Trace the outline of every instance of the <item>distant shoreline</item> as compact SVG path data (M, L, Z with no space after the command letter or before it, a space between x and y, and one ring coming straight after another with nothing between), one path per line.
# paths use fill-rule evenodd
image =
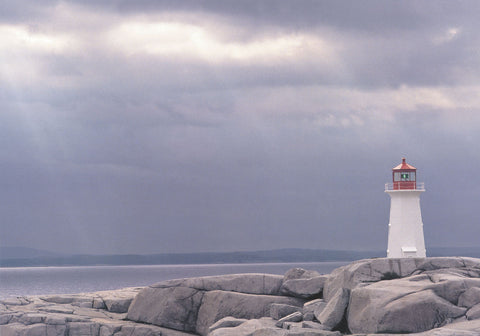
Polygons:
M331 260L309 261L297 260L299 261L268 261L246 262L220 262L198 263L182 263L142 264L72 264L67 264L55 265L51 264L47 265L40 264L32 265L18 265L14 266L6 265L0 265L0 269L15 268L32 268L39 267L37 268L60 267L111 267L146 266L144 267L153 266L209 266L220 265L224 266L235 265L259 265L266 264L264 265L277 264L290 264L294 265L299 264L307 264L330 263L352 262L354 260Z
M346 261L384 257L385 251L355 251L312 249L279 249L275 250L238 252L213 252L191 253L171 253L144 255L136 254L114 255L35 255L32 251L30 256L15 257L15 255L0 254L0 267L4 268L19 267L80 266L118 266L147 265L181 265L222 264L275 263L286 263L331 262ZM426 250L429 257L446 256L456 256L460 255L480 258L480 247L454 248L433 247Z
M17 258L13 257L7 258L0 256L0 267L34 267L57 266L115 266L138 265L184 265L191 264L195 265L202 264L237 264L260 263L290 263L301 262L306 263L310 262L347 261L369 258L381 257L384 252L378 251L350 251L295 249L279 249L277 250L237 252L214 252L192 253L177 253L142 255L133 254L119 255L63 255L57 256L45 255Z

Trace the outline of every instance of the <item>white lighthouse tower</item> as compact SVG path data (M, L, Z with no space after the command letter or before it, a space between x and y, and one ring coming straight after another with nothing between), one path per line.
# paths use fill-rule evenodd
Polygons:
M391 198L390 216L389 223L387 258L393 258L418 257L426 257L426 253L420 204L420 194L425 191L424 184L416 182L416 168L406 163L405 158L402 158L402 163L394 168L392 170L393 183L387 183L385 186L385 191Z

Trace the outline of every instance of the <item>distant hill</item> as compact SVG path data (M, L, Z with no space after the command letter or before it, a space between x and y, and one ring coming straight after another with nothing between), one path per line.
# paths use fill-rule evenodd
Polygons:
M312 249L282 249L262 251L236 252L187 253L179 253L140 255L133 254L123 255L63 255L51 252L28 248L12 247L0 247L0 267L52 266L79 266L102 265L142 265L171 264L214 264L237 263L271 263L304 262L347 261L370 258L385 257L385 251L355 251ZM458 248L448 248L434 247L426 249L428 256L461 256L480 257L480 247Z
M36 252L39 250L27 249L25 251L17 250L11 251L7 254L0 254L0 267L50 266L72 266L77 265L81 266L94 265L144 265L167 264L197 264L250 263L303 262L340 261L347 261L381 256L382 252L376 251L346 251L324 250L296 249L284 249L264 251L238 252L185 253L158 254L146 255L137 255L133 254L125 255L59 255Z
M62 255L62 254L49 251L25 247L9 246L0 246L0 260L10 259L23 258L28 258L26 259L35 258L54 257L58 257Z

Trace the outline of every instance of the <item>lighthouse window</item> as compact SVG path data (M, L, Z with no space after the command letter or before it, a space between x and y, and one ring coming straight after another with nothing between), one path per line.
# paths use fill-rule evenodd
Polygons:
M414 172L394 172L394 180L395 182L404 181L416 181L416 173Z

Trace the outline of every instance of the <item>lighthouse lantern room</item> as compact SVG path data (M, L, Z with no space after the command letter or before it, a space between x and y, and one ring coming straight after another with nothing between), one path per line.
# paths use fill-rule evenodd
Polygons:
M385 187L385 192L389 194L391 201L389 226L388 235L388 242L387 257L392 258L419 257L426 257L423 229L423 225L420 206L420 194L425 191L424 184L417 182L417 173L416 168L406 163L406 159L402 157L402 163L392 169L392 175L393 183L387 183Z
M394 168L392 169L393 181L393 189L395 190L412 189L416 189L416 168L406 163L406 159L402 157L402 163Z

